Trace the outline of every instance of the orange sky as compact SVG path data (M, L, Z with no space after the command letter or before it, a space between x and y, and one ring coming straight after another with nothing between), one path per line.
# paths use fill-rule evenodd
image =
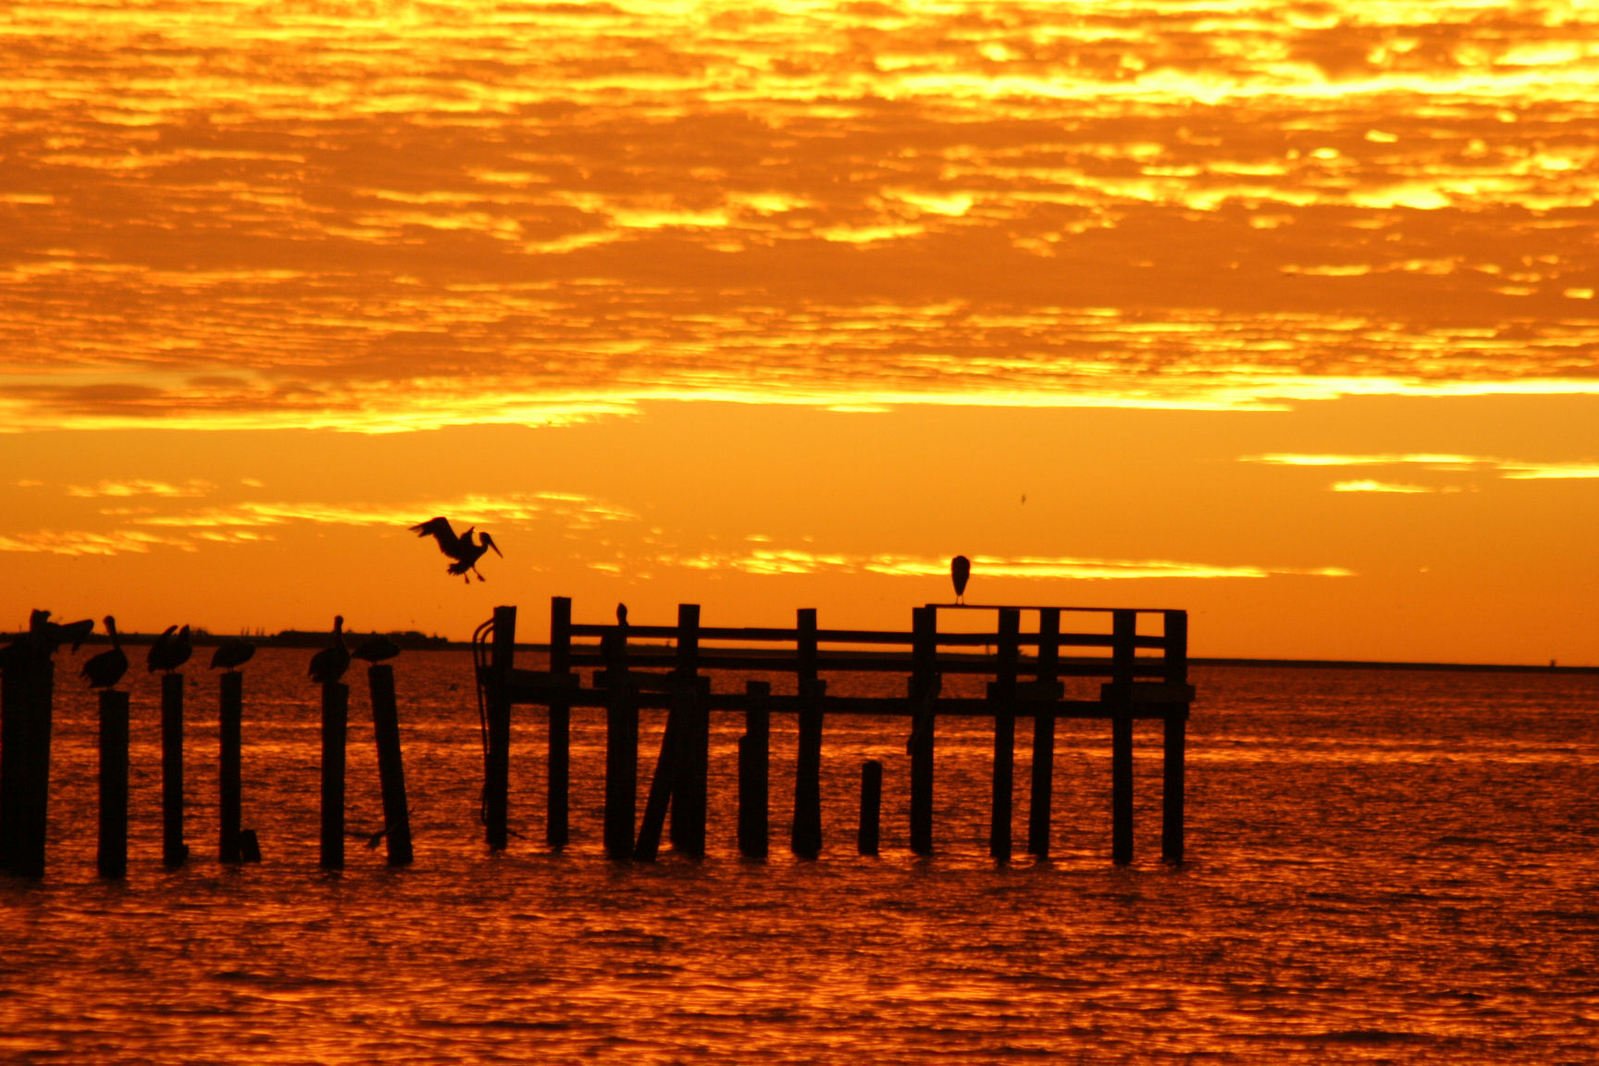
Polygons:
M604 619L625 598L640 621L666 620L679 599L703 602L708 624L780 621L815 605L824 624L905 625L913 604L946 598L949 555L975 558L971 601L1188 607L1198 654L1599 662L1599 301L1599 11L1580 3L450 3L189 0L116 5L20 0L0 18L0 629L22 625L34 605L74 617L114 612L126 629L322 626L338 610L357 628L411 627L463 637L500 602L523 604L537 637L550 594L573 595L580 618ZM491 531L506 553L467 588L405 526L438 513Z

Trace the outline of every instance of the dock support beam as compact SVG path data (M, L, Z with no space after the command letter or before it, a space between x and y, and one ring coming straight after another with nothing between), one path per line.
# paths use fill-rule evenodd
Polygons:
M1189 706L1187 702L1167 710L1164 720L1163 759L1162 860L1169 863L1181 864L1184 851L1185 759L1186 724L1189 716ZM1175 610L1164 612L1164 641L1165 683L1187 686L1187 612Z
M605 639L605 682L608 687L606 714L606 762L604 845L608 857L618 860L627 859L633 855L637 797L638 731L639 722L635 688L627 666L626 630L620 627Z
M516 606L498 606L494 609L491 652L491 680L487 687L484 810L487 844L491 851L505 850L508 843L508 827L510 708L509 680L516 637Z
M1112 859L1115 864L1132 863L1134 850L1133 797L1133 724L1131 705L1135 655L1136 613L1130 610L1116 610L1113 617L1112 795Z
M910 763L910 846L913 853L924 856L932 855L934 740L935 708L941 681L936 671L936 613L933 607L913 608L913 673L909 683L913 712L913 728L908 744Z
M221 675L219 685L219 860L224 863L237 863L243 860L241 840L242 802L242 674L236 671L227 671Z
M127 692L106 690L99 693L99 829L97 853L97 868L101 877L112 879L125 878L127 865L129 750L129 698Z
M1048 858L1050 851L1055 735L1055 717L1052 705L1039 702L1033 708L1033 726L1029 816L1028 853L1042 859ZM1053 684L1058 674L1060 609L1046 608L1040 611L1037 679L1040 684Z
M345 782L349 686L339 682L321 686L321 762L320 867L329 870L340 870L345 864Z
M382 800L385 820L384 829L389 866L408 866L413 860L413 853L392 667L387 664L376 664L368 670L375 738L377 746Z
M999 612L997 676L990 691L994 720L990 836L990 856L998 862L1008 862L1012 853L1011 823L1012 819L1014 775L1015 710L1019 630L1019 611L1007 608Z
M0 756L0 861L5 869L21 877L42 878L45 866L52 722L53 664L48 648L34 638L25 638L3 652L5 656L3 691L0 695L0 741L5 744Z
M702 858L705 852L709 732L708 693L709 681L698 676L700 609L698 604L679 604L678 611L676 660L673 680L671 717L677 719L674 786L670 798L670 840L674 849L695 858Z
M869 759L862 764L859 823L857 837L858 853L864 856L875 856L879 855L881 795L883 775L882 763L875 759Z
M820 777L825 683L817 677L817 613L813 607L797 611L797 683L800 705L797 720L797 749L791 832L791 851L801 858L816 859L822 847Z
M563 848L569 840L570 706L564 695L553 695L548 705L546 827L546 844L553 849ZM571 674L571 602L569 597L553 597L551 602L550 669L553 679L559 684Z

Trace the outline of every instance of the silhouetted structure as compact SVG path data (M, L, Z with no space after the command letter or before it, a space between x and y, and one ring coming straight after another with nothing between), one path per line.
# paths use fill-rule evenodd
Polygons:
M970 573L970 561L965 555L957 555L951 561L951 577L958 604L963 604L964 592L968 584Z
M1163 859L1180 863L1183 853L1185 726L1194 692L1187 680L1187 615L1181 610L962 606L995 615L993 631L944 633L938 629L938 604L915 609L910 632L818 629L814 610L800 610L794 629L703 627L697 605L681 605L676 626L573 624L570 599L552 598L549 670L514 668L516 608L500 606L473 638L485 716L485 820L491 849L507 843L510 718L514 705L549 707L547 826L564 844L569 715L572 708L606 708L605 848L614 857L654 858L669 816L673 849L693 857L704 853L709 716L731 711L745 714L745 732L739 743L739 847L747 855L765 855L769 714L794 713L797 737L791 848L797 856L813 857L822 850L819 783L825 720L836 714L899 715L909 719L910 847L919 855L932 852L934 742L938 717L983 716L995 722L989 853L1000 862L1010 858L1015 722L1020 717L1034 720L1028 851L1048 855L1055 719L1096 718L1111 724L1112 858L1119 864L1133 860L1132 722L1139 718L1164 724ZM665 727L640 822L635 822L638 715L641 708L666 711ZM838 672L907 674L904 696L831 695L825 674ZM791 676L793 695L773 695L769 681L748 681L742 692L715 692L704 669ZM867 769L862 784L861 849L877 847L875 806L880 803L881 778ZM945 694L945 675L987 677L985 696ZM1067 698L1062 678L1099 679L1096 698ZM1159 622L1159 633L1140 632L1139 621ZM1022 630L1022 616L1036 616L1036 625ZM1067 617L1083 627L1064 631ZM595 667L586 685L581 668Z
M497 555L504 556L487 532L477 532L478 541L474 542L475 526L468 528L464 534L456 535L447 518L440 516L408 528L422 537L430 536L434 537L441 551L453 561L447 568L447 574L460 576L470 584L470 575L476 575L479 581L485 580L476 568L476 563L486 551L492 549Z

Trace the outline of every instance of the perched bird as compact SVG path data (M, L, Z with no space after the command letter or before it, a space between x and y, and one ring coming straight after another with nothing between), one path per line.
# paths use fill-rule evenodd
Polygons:
M192 656L192 646L189 625L184 625L179 631L177 626L169 626L153 643L147 655L147 671L152 672L159 670L169 673L181 667Z
M477 533L478 540L474 542L475 527L471 527L462 535L456 535L447 518L440 516L410 527L420 537L433 536L442 552L453 561L447 568L447 573L461 577L470 584L470 575L476 575L481 582L485 580L476 568L476 562L490 549L503 558L503 554L486 531Z
M964 592L969 580L971 564L969 559L963 555L956 555L951 562L951 577L958 603L963 603Z
M628 624L628 609L625 603L619 602L616 608L616 617L618 626L622 628L627 628Z
M353 652L353 656L369 663L374 664L397 656L402 649L386 635L374 633L359 642Z
M350 653L346 646L342 630L343 622L342 614L335 617L329 646L316 653L310 663L309 676L320 684L333 684L340 680L348 668L350 661Z
M83 664L81 675L93 689L108 689L115 685L124 675L129 665L126 655L121 647L113 616L107 615L103 621L112 643L111 648L92 657Z
M215 650L210 661L210 667L214 669L222 668L232 671L250 660L255 652L255 646L242 638L229 638L222 641Z
M30 614L28 637L38 646L52 653L63 643L69 643L74 653L92 631L94 624L92 618L70 623L58 623L50 621L51 611L44 609L33 609Z

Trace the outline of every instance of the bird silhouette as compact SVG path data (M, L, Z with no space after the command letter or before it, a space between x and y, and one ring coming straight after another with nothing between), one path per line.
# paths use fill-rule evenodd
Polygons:
M46 609L33 609L30 614L28 637L34 642L34 647L40 647L52 654L62 644L69 643L75 653L93 629L93 619L85 619L70 623L59 623L50 621L51 611Z
M625 603L619 602L616 608L616 617L618 626L622 628L628 627L628 609Z
M183 625L180 631L177 626L169 626L156 640L151 646L147 655L147 671L152 672L159 670L170 673L185 664L192 655L192 646L189 625Z
M965 555L957 555L951 560L950 573L958 604L964 604L963 596L969 580L971 565L970 561Z
M487 532L478 532L476 543L474 539L475 526L469 528L459 536L455 533L447 518L440 516L408 528L420 537L433 536L442 552L453 561L447 568L447 573L462 577L469 584L471 579L470 575L476 575L479 581L485 580L476 568L476 563L490 548L503 559L503 555Z
M81 675L93 689L107 689L113 687L124 675L129 665L126 655L121 647L113 616L107 615L103 621L112 643L111 648L92 657L83 664Z
M359 642L353 652L353 656L369 663L374 664L397 656L402 649L390 638L383 634L374 633Z
M348 668L351 656L345 642L342 629L344 621L342 615L336 615L329 646L316 653L310 663L309 676L320 684L333 684L340 680Z
M241 638L229 638L222 641L215 650L210 661L210 667L214 669L220 668L232 671L250 660L255 652L255 646Z

